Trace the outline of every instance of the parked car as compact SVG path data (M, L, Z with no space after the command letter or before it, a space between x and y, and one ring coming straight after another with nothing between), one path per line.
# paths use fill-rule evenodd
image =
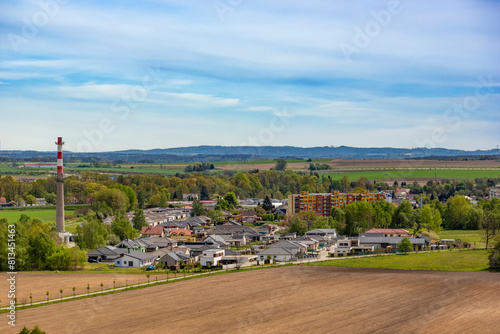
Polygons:
M155 266L154 265L150 265L146 267L147 272L148 271L156 269L155 268Z

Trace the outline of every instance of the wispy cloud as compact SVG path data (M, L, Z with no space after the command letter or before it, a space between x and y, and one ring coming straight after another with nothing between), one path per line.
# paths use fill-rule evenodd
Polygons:
M0 105L12 115L28 112L44 112L45 118L35 118L40 126L52 129L49 121L62 105L66 110L66 126L78 134L76 123L89 130L109 113L110 104L143 84L147 66L161 68L161 80L127 119L116 123L116 130L102 147L120 149L129 148L124 130L144 125L142 118L167 119L189 124L188 116L208 126L197 126L190 143L228 144L227 137L246 136L268 126L276 106L286 105L294 120L274 140L272 144L313 145L336 144L370 146L410 145L439 124L448 108L475 94L478 76L492 76L491 93L463 122L462 136L450 131L446 146L488 148L500 139L498 132L480 133L479 126L500 127L498 88L500 84L500 46L498 42L500 6L498 2L485 0L401 1L402 9L380 33L370 38L367 46L348 63L338 45L343 42L352 43L358 31L365 31L374 14L387 8L388 0L334 1L274 1L256 0L237 6L221 21L211 2L160 0L126 4L118 0L102 2L69 2L31 37L24 37L25 22L42 9L37 1L0 2ZM27 39L15 53L8 36L14 34ZM54 149L34 138L42 134L31 131L24 136L34 136L27 142L45 149ZM147 122L148 133L159 133L164 130L161 122ZM2 121L1 127L16 127L15 118ZM16 148L27 149L20 139ZM232 131L244 124L244 131ZM296 133L314 134L305 138Z

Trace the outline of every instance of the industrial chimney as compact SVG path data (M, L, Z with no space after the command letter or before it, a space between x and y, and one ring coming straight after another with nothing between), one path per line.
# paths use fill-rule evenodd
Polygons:
M64 190L63 167L63 158L62 147L64 144L62 137L58 137L58 139L56 143L58 151L57 152L57 174L56 178L57 184L57 196L56 219L56 228L59 233L65 233L64 210Z

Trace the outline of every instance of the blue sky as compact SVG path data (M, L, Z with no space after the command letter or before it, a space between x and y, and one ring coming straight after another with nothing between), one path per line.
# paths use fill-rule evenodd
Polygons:
M55 137L63 135L68 151L104 151L136 148L145 149L200 145L261 145L395 147L439 147L465 149L491 149L500 143L500 61L500 2L476 0L412 1L295 1L233 0L175 1L161 0L139 1L79 1L57 0L0 2L0 150L55 150Z

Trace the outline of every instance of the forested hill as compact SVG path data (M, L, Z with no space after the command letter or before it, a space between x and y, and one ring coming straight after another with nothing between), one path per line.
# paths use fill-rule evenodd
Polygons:
M302 158L306 159L329 158L381 159L391 159L437 157L441 158L467 156L496 156L496 150L483 150L469 151L453 149L436 148L432 149L424 148L415 148L409 149L384 147L386 148L365 148L342 146L335 147L331 146L305 148L301 147L287 146L192 146L186 147L145 150L129 150L108 152L78 153L66 151L64 156L68 159L86 161L95 159L122 162L165 162L242 161L284 158ZM0 158L7 158L19 160L53 160L55 152L23 151L0 151Z

